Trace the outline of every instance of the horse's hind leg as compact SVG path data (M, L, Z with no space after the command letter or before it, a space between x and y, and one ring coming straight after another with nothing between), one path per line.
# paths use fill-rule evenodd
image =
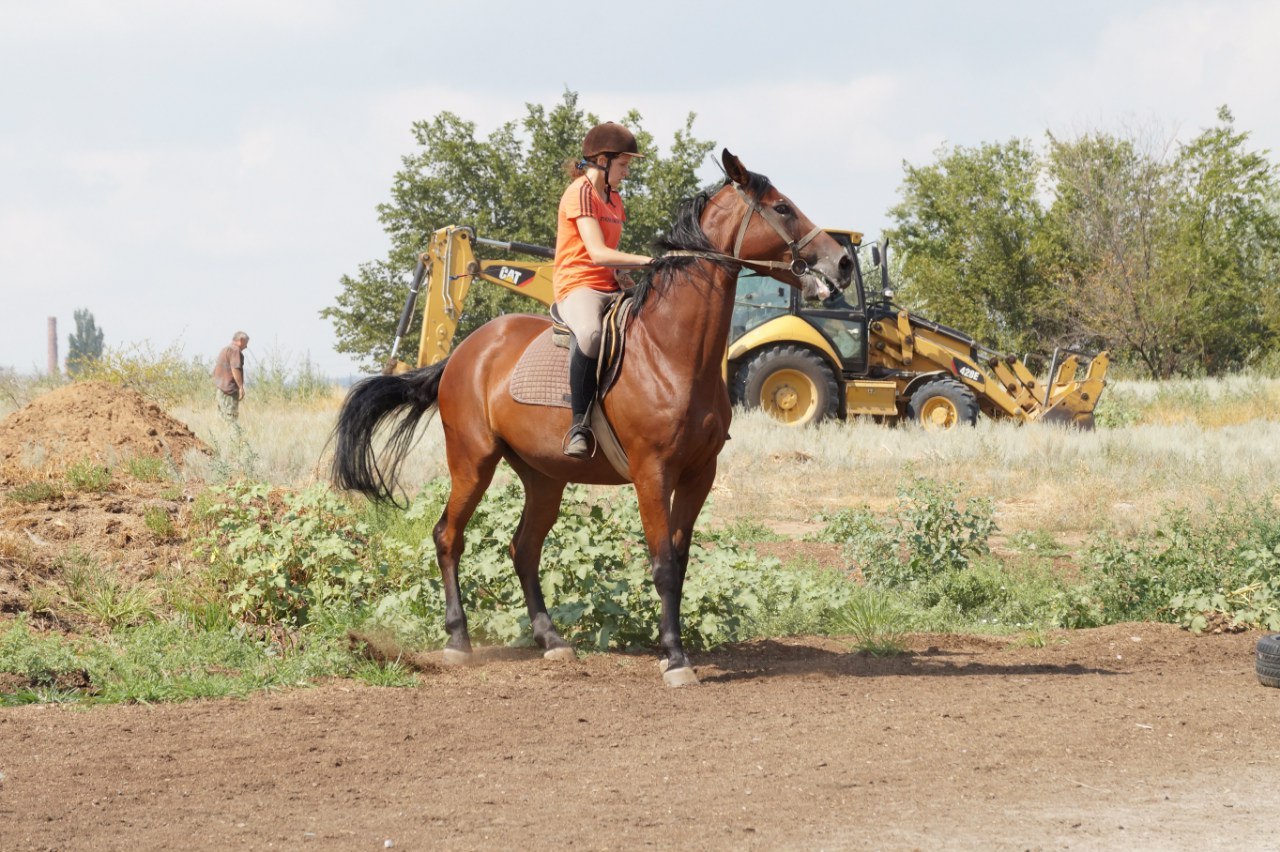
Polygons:
M459 447L461 440L447 441L446 447L451 477L451 491L444 510L433 532L445 596L445 627L450 637L444 649L444 662L456 664L468 661L471 648L465 613L462 608L458 574L458 564L464 548L464 534L465 528L491 481L501 453L496 445Z
M575 655L571 645L558 634L548 612L540 583L540 561L545 538L557 520L566 482L551 479L532 469L517 457L510 457L509 461L520 476L525 490L525 502L520 521L510 547L511 557L522 588L535 641L545 650L544 656L549 659L564 660L574 659Z

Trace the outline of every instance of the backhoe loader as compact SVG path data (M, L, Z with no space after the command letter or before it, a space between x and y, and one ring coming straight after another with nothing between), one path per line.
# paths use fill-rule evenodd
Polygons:
M834 229L827 231L848 248L855 262L853 282L845 293L822 304L805 304L794 289L752 271L740 272L724 373L734 404L762 409L784 424L804 425L828 418L870 416L886 421L914 420L929 430L975 424L979 414L1022 422L1047 421L1092 428L1094 408L1103 389L1109 362L1106 352L1095 355L1060 348L1054 352L1046 380L1037 380L1022 360L989 349L962 332L915 315L894 303L887 270L886 244L870 244L871 266L880 270L878 294L868 301L860 260L862 233ZM434 364L447 357L472 284L479 279L521 294L548 307L553 301L552 264L478 260L476 245L552 260L554 251L546 247L478 238L471 228L454 226L435 231L417 265L385 373ZM396 359L420 294L425 303L417 357L409 364Z

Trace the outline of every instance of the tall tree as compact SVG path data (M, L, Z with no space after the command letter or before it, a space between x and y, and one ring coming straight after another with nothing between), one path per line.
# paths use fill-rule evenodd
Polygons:
M1174 205L1177 274L1189 281L1198 320L1187 341L1206 372L1215 373L1248 365L1266 349L1275 347L1277 339L1265 311L1280 284L1273 276L1280 254L1280 222L1275 207L1278 191L1277 171L1264 152L1248 150L1248 133L1236 130L1230 109L1224 105L1218 109L1218 125L1206 129L1180 149L1175 165Z
M75 331L69 335L66 363L67 372L73 376L79 375L84 368L91 362L100 360L103 352L104 332L97 327L93 314L87 309L74 310Z
M1036 193L1040 162L1028 141L1013 138L1007 142L941 151L935 164L919 167L904 162L903 201L889 211L896 224L887 234L900 255L903 300L935 319L953 324L993 347L1015 351L1036 349L1057 325L1047 256L1054 248L1043 243L1044 210Z
M1275 272L1280 265L1280 221L1276 213L1277 183L1275 169L1263 153L1247 151L1247 133L1237 132L1225 106L1218 113L1219 123L1179 148L1138 135L1122 138L1097 132L1066 141L1051 136L1047 170L1056 191L1049 224L1066 247L1055 279L1073 331L1133 362L1154 378L1204 373L1215 374L1244 366L1275 347L1279 330Z
M1170 280L1164 258L1170 256L1172 187L1164 149L1145 140L1119 138L1103 133L1090 133L1068 141L1050 135L1047 171L1056 192L1047 225L1058 235L1064 248L1059 256L1055 279L1072 334L1096 348L1108 348L1121 357L1136 360L1152 375L1170 372L1177 350L1187 294L1184 282Z
M599 119L579 108L577 94L569 90L551 108L528 103L522 120L506 122L483 139L477 139L475 124L447 111L413 125L416 149L402 159L403 167L394 177L390 201L379 206L379 217L392 243L387 257L361 265L354 276L343 276L336 304L320 312L334 323L340 351L355 355L372 367L388 355L405 289L399 276L412 267L430 232L448 225L470 226L483 237L551 246L555 239L557 203L568 181L565 165L580 157L583 136ZM634 131L646 158L634 162L625 190L628 214L622 249L641 253L672 220L678 200L698 190L696 171L714 144L692 136L693 113L689 114L665 156L658 152L651 135L643 129L640 115L633 111L618 119ZM503 311L529 311L529 302L499 287L472 288L457 332L460 338ZM411 334L421 325L416 316Z

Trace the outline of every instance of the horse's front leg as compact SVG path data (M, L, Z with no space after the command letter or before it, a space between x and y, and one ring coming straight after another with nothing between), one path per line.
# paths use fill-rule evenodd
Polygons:
M714 482L717 467L714 460L709 464L702 467L682 478L674 493L672 502L671 525L673 532L673 543L681 594L687 569L694 527Z
M660 622L659 639L666 656L662 679L670 686L689 685L699 683L682 645L680 611L683 573L672 536L671 507L672 490L663 474L649 477L637 476L635 482L639 507L650 555L650 569L660 600Z

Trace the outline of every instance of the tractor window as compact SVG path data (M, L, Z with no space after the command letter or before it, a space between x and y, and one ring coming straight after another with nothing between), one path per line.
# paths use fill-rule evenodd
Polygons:
M766 276L745 270L739 276L731 323L730 337L732 342L750 330L776 317L789 313L791 298L789 286Z
M843 362L848 366L851 362L860 363L864 357L865 345L865 321L851 321L843 318L808 315L807 319L821 330L836 348Z

